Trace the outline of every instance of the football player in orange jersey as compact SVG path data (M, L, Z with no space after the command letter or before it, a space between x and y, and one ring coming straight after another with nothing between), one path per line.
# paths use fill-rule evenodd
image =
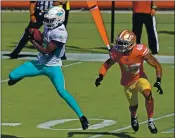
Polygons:
M101 82L107 71L111 66L117 62L119 64L121 71L121 83L124 87L124 91L129 103L129 108L131 115L131 125L134 131L137 132L139 128L139 126L137 118L138 98L138 92L140 92L145 98L145 104L147 112L148 118L148 127L151 133L157 133L157 129L155 125L153 120L154 102L152 95L151 89L151 85L148 80L143 67L143 62L145 61L150 65L155 68L156 72L157 80L154 86L158 88L157 92L159 92L159 94L163 94L163 91L161 87L162 69L160 64L156 59L149 51L149 50L145 45L141 44L136 44L136 37L134 33L128 30L124 30L117 36L116 40L116 44L110 51L110 57L101 67L99 71L99 77L96 79L95 84L98 87L101 83Z

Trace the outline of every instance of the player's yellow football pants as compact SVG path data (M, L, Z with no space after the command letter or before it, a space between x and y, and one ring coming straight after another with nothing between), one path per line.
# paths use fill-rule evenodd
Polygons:
M134 106L138 104L138 94L139 92L143 94L143 91L146 89L150 89L151 91L151 86L147 79L143 78L139 78L138 80L131 85L129 86L124 86L124 90L125 94L130 106Z

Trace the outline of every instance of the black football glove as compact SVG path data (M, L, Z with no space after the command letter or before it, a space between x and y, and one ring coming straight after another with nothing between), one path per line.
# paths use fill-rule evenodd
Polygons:
M154 85L154 87L158 88L157 89L157 92L159 92L159 94L163 94L163 91L161 87L161 78L157 78L157 80Z
M103 79L103 75L101 73L97 79L96 78L95 84L97 88L101 83L101 82Z

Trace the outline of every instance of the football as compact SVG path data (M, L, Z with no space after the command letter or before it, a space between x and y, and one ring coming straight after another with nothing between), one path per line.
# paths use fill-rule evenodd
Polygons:
M33 38L37 43L42 44L42 32L41 34L40 30L33 28L29 30L31 31L30 32L33 36Z

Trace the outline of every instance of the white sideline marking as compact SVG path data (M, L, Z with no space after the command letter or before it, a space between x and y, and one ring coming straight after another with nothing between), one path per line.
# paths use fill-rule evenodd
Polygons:
M67 67L78 64L81 64L83 62L77 62L69 64L63 66L63 67ZM6 82L10 79L4 79L6 80L2 80L1 83Z
M173 113L163 116L155 118L154 121L157 120L159 120L165 118L170 117L175 115L175 113ZM131 128L130 124L129 126L128 126L114 130L113 130L110 132L109 133L117 132L120 131L125 130ZM88 137L89 138L95 138L100 137L105 135L96 135ZM147 123L147 119L146 121L144 121L138 124L141 124L139 125Z
M2 126L17 126L21 125L21 123L1 123Z
M109 54L92 53L66 53L67 60L73 61L77 62L75 61L89 61L93 62L95 61L99 62L103 62L107 60L109 58ZM173 64L174 66L174 56L169 56L159 55L155 55L156 59L161 63L169 64ZM17 59L24 60L33 60L37 58L35 57L30 57L30 55L32 55L37 56L38 52L21 52L21 54L28 55L27 57L22 57ZM11 52L7 51L1 51L2 56L1 59L10 59L9 56L3 54L8 54Z
M64 67L73 66L71 65L81 64L83 62L77 62L69 64L62 66Z
M161 132L162 133L174 133L175 132L175 128L171 128L171 129Z

